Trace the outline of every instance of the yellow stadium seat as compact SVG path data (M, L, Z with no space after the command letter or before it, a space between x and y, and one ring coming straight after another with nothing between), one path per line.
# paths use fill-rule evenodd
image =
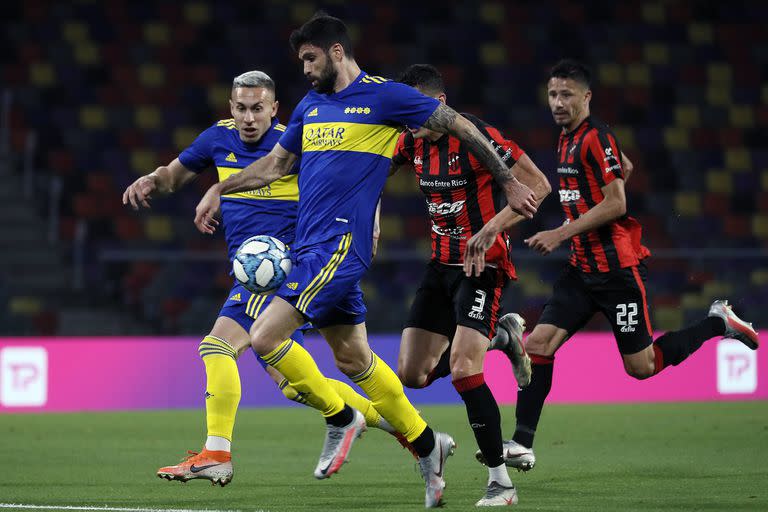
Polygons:
M715 62L708 65L707 71L709 83L725 83L729 84L732 80L732 67L726 63L719 63Z
M598 73L600 83L606 85L619 85L623 83L623 70L620 65L613 63L608 63L600 65Z
M761 186L762 190L767 191L768 191L768 169L764 169L761 174Z
M145 234L149 240L158 241L166 241L172 239L173 232L172 227L172 223L170 217L161 215L155 215L148 217L145 221Z
M725 165L728 170L733 171L748 171L752 169L751 155L748 150L741 148L725 149Z
M689 145L689 135L688 130L680 128L670 128L664 128L664 135L665 145L671 149L688 149Z
M160 112L156 107L148 106L140 106L134 111L135 122L136 126L142 129L155 129L161 126L161 116Z
M767 85L763 85L762 90L761 99L762 97L762 103L766 105L768 105L768 83Z
M685 217L698 216L701 212L701 196L695 192L680 192L675 197L675 212Z
M385 188L387 194L400 197L414 195L420 193L417 181L412 171L401 171L388 179Z
M730 194L733 189L733 185L731 176L727 171L717 170L711 170L707 172L706 180L708 191Z
M86 128L96 130L105 129L107 122L107 118L105 110L102 107L94 105L85 105L80 110L80 124Z
M695 44L708 44L714 42L712 26L707 23L693 23L688 26L688 35L691 42Z
M675 330L681 328L683 325L683 312L681 308L666 306L660 306L653 309L653 325L654 329L664 331Z
M763 286L768 285L768 270L764 269L756 269L751 274L751 283L758 286Z
M193 24L203 24L209 21L210 14L208 5L203 2L195 2L184 5L184 16L187 21Z
M35 63L30 65L30 74L29 78L32 85L39 87L49 87L55 84L56 80L55 72L53 67L51 64L43 62Z
M15 314L27 315L39 313L43 309L41 301L38 298L23 296L11 297L8 302L8 309L10 313Z
M170 32L168 27L166 24L157 22L151 22L145 24L143 28L144 38L146 42L158 46L168 44L170 41Z
M681 309L701 309L708 308L710 304L710 299L704 294L700 292L694 293L684 293L681 299L681 304L680 302Z
M131 164L134 171L139 175L143 175L153 171L161 164L165 164L168 162L158 162L155 153L149 150L141 149L143 150L135 150L131 152Z
M737 105L730 108L730 121L732 125L741 128L749 128L753 127L755 123L753 107L745 105Z
M505 19L505 11L503 3L492 2L494 3L483 2L480 7L480 19L484 22L490 25L501 25Z
M381 215L380 221L381 237L385 239L393 240L401 239L403 236L403 222L402 218L396 215Z
M98 47L89 42L84 42L78 44L74 49L74 56L76 61L83 66L90 66L98 64L102 61Z
M633 127L621 125L617 125L612 127L615 134L623 150L630 148L636 148L636 145Z
M658 3L644 3L642 7L642 17L645 22L650 23L657 24L663 24L666 18L666 14L662 5Z
M700 126L700 113L698 107L695 105L681 105L676 107L675 112L675 119L678 126L689 128Z
M730 86L726 83L719 83L721 84L713 83L707 89L707 100L710 105L715 106L728 106L731 102L731 97Z
M489 66L499 66L505 64L507 59L506 49L503 45L496 43L483 44L480 50L480 58L483 63Z
M761 239L768 239L768 215L764 214L760 214L754 216L752 220L752 226L753 234L757 237Z
M85 24L77 22L68 22L63 25L62 30L63 38L70 43L75 44L81 43L87 41L89 38L87 26Z
M669 50L667 45L656 43L647 43L644 48L644 55L646 62L657 65L669 63Z
M316 9L312 3L306 2L296 2L291 5L292 16L292 20L296 23L303 23L313 15Z
M163 85L165 81L165 74L164 70L161 66L152 64L144 64L139 69L139 80L144 86L151 87L157 87Z
M227 86L217 84L209 86L208 91L208 102L210 107L216 111L219 111L225 105L231 94L231 86L227 85ZM226 117L230 117L228 113Z
M634 63L627 66L627 80L630 84L646 86L650 84L650 75L649 68L646 64L638 63Z
M195 139L199 135L199 131L192 128L186 127L179 127L174 130L174 143L177 149L180 151L188 147Z

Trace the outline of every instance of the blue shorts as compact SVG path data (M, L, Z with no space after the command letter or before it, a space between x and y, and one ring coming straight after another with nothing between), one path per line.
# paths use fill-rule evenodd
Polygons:
M220 311L218 315L230 318L239 324L246 332L250 331L251 326L260 313L265 310L275 295L256 295L251 293L240 284L235 281L227 299ZM303 332L306 327L299 328L291 335L291 339L303 346ZM255 353L260 364L264 367L268 366L259 355Z
M352 248L352 233L346 233L317 244L302 247L295 258L294 267L276 294L291 304L318 328L336 325L354 325L364 322L366 310L359 281L368 269Z

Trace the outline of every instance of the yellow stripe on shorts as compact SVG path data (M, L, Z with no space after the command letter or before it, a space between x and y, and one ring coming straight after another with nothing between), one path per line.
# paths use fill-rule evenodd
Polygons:
M352 236L351 232L343 235L338 248L334 253L329 262L322 268L320 272L300 295L296 307L300 312L305 313L310 303L319 292L332 278L338 268L345 258L351 245Z

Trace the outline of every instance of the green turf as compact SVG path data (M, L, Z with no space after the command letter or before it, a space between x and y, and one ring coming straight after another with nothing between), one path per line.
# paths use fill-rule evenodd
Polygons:
M353 449L350 462L329 481L316 481L311 475L322 443L323 425L318 415L304 408L254 409L240 411L236 431L235 480L225 488L213 487L202 481L168 482L153 476L157 467L176 462L186 450L201 447L204 417L201 411L186 411L0 416L0 503L248 510L291 511L414 511L423 509L423 487L412 458L382 431L369 431ZM536 445L537 467L529 473L511 473L520 493L519 510L574 511L621 510L708 510L715 511L768 510L768 404L764 402L740 403L660 404L648 405L550 406L545 410ZM473 510L485 487L487 471L474 461L475 444L462 406L422 407L422 412L430 423L453 434L460 447L447 466L446 507L450 510ZM514 409L504 408L502 413L510 427L514 422Z

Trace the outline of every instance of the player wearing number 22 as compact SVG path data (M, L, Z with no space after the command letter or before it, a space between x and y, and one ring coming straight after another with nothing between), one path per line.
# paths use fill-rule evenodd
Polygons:
M737 339L753 350L758 347L758 335L751 325L739 319L724 300L716 300L703 320L682 330L665 333L654 341L647 302L645 259L651 253L640 243L641 228L638 222L626 214L627 208L624 185L631 167L620 151L617 139L606 125L590 116L589 103L592 94L588 69L576 61L562 61L552 69L548 83L548 101L555 123L562 128L557 153L560 201L566 220L562 227L537 233L525 242L543 255L552 252L561 242L571 239L570 262L554 285L553 295L545 307L538 324L527 339L526 347L532 361L532 377L530 385L518 392L516 430L512 441L505 443L505 462L520 469L530 469L535 461L532 450L533 439L544 401L551 387L555 351L571 336L588 322L595 312L600 312L610 321L626 371L630 376L640 379L652 377L668 366L679 364L710 338L721 336Z

